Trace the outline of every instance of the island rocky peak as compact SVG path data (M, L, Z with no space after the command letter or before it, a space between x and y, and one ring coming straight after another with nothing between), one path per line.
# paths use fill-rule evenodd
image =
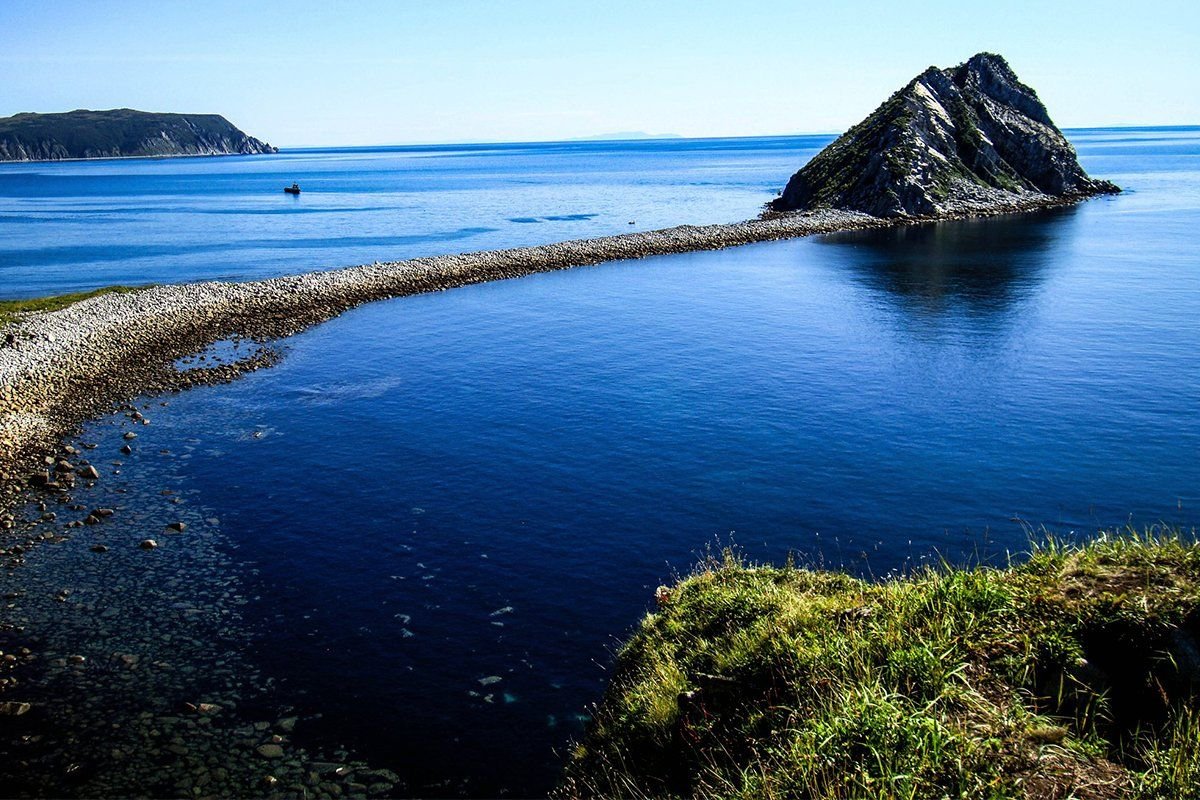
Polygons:
M932 66L908 83L866 118L825 148L791 178L783 191L769 206L777 211L834 208L864 212L879 217L925 217L982 212L1018 205L1029 207L1121 191L1115 184L1089 178L1078 162L1075 150L1052 121L1035 91L1021 82L1002 56L981 52L958 66L942 70Z
M249 136L220 115L198 114L153 113L127 109L114 109L102 111L81 110L50 114L24 113L0 119L0 161L28 161L94 158L251 154L276 153L277 149L266 143Z

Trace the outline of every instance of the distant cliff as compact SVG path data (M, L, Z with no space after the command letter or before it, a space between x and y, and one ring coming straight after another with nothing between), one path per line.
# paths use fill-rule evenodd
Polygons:
M780 197L770 205L777 210L836 208L859 211L882 217L927 216L981 211L1018 202L1035 202L1040 198L1078 198L1121 191L1113 183L1090 179L1078 163L1075 151L1053 122L1033 89L1021 83L1002 56L982 52L955 68L930 67L817 155L791 178Z
M219 114L198 114L150 113L129 109L117 109L105 111L80 110L51 114L23 113L0 119L0 161L57 160L75 158L92 158L275 153L277 149L244 133Z

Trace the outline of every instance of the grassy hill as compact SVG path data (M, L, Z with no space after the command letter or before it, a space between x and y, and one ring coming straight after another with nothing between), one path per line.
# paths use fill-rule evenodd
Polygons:
M0 119L0 160L56 160L70 158L273 153L275 148L244 133L219 114L198 114L149 113L130 109L117 109L105 111L78 110L64 113L46 114L24 113Z
M1200 678L1200 549L1193 539L1169 532L1108 536L1083 546L1044 545L1024 563L1009 568L931 569L881 582L865 582L843 574L795 568L747 565L731 554L705 564L675 587L659 589L659 604L619 653L613 680L583 741L576 746L558 792L559 797L920 798L1200 798L1200 725L1195 694Z

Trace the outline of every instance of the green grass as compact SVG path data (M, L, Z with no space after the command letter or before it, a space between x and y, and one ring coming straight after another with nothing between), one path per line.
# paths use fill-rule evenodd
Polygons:
M0 301L0 328L17 321L24 314L53 311L61 309L83 300L109 293L127 293L150 287L146 286L137 287L117 285L90 291L28 299Z
M672 588L619 652L614 676L588 733L572 752L559 796L798 798L1200 798L1200 724L1192 685L1200 676L1200 546L1176 530L1108 535L1079 547L1050 540L1013 568L932 568L883 582L865 582L834 572L746 564L732 552L710 560Z

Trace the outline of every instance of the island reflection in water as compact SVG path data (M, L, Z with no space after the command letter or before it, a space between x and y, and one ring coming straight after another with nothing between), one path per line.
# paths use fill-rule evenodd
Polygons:
M892 294L914 313L935 315L959 311L975 314L1020 312L1015 306L1030 298L1044 278L1043 272L1051 267L1056 248L1077 234L1074 222L1078 207L1065 207L1036 213L832 234L817 239L823 243L856 250L851 269L869 286Z

